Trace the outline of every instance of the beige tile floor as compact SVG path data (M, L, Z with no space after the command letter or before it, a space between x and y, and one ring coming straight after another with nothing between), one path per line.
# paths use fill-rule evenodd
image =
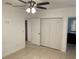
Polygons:
M17 53L14 53L2 59L76 59L75 55L76 57L76 55L74 46L68 45L71 47L68 47L67 53L64 53L58 50L53 49L51 48L40 46L39 46L32 44L27 43L25 48L21 50L16 52Z

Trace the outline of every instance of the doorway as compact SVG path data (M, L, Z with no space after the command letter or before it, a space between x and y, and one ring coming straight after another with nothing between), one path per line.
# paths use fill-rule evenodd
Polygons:
M68 20L68 24L67 37L67 43L76 45L76 18L74 17L69 17Z
M73 54L74 58L76 55L76 17L69 17L68 20L68 24L67 37L67 53L72 54Z
M27 20L25 20L25 41L28 41L28 39L27 36L28 38L27 33L28 33L27 30Z

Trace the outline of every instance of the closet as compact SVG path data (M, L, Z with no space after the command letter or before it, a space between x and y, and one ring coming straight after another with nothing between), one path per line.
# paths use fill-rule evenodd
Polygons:
M63 28L63 21L60 17L60 19L56 18L50 18L52 19L48 18L46 19L41 19L41 40L40 38L41 42L41 45L53 48L57 49L61 49L62 42Z
M61 18L42 18L40 19L32 19L31 22L31 27L32 31L31 29L32 34L32 38L31 42L34 44L45 46L52 48L58 49L61 50L62 45L62 41L63 37L62 39L63 35L63 19Z

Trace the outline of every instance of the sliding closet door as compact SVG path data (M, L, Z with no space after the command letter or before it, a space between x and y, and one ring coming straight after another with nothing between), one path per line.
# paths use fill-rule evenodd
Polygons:
M62 37L64 36L62 35L63 29L63 20L61 19L41 19L41 45L46 46L57 49L61 50Z
M31 42L34 44L40 45L40 19L34 18L35 19L31 19L31 27L32 37Z

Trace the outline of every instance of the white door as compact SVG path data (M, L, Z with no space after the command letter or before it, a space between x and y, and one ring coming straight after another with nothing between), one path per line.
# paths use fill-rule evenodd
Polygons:
M32 33L32 37L31 42L34 44L40 45L40 19L36 19L38 18L35 19L31 19L31 27L32 31L31 29Z
M62 47L61 45L62 41L63 34L62 36L63 32L63 20L61 19L41 19L41 45L46 46L57 49L61 50L61 46Z

